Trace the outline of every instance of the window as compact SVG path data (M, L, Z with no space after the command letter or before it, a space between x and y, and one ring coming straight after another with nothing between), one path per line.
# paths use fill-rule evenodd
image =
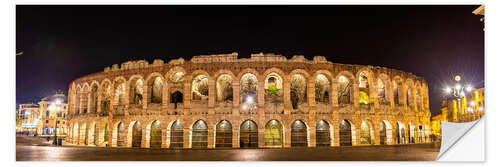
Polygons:
M61 123L59 122L61 121L57 121L57 124Z
M50 112L48 111L46 111L46 117L49 117L50 116Z
M46 120L46 123L50 122L48 121L50 120Z

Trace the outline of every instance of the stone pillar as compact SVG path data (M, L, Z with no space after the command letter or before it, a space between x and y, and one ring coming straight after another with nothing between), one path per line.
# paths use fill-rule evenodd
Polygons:
M238 128L233 126L232 133L232 148L240 148L240 141Z
M358 113L360 112L359 103L359 83L356 81L355 80L352 86L353 88L353 102L354 110Z
M283 85L283 93L284 111L285 115L289 115L291 110L292 110L291 99L290 94L291 88L291 84L289 79L285 79ZM289 77L284 77L287 78Z
M149 142L150 138L149 134L151 133L147 131L147 127L148 125L146 124L141 127L141 135L142 133L141 140L141 148L150 148Z
M215 137L214 128L211 126L209 126L208 129L208 146L206 147L211 148L215 148Z
M147 83L147 81L145 85L143 85L143 95L142 106L143 110L146 110L148 107L149 102L150 104L151 99L150 95L151 93L149 87L150 87Z
M239 94L240 90L239 79L238 81L234 80L233 81L232 85L233 87L233 105L232 114L236 116L239 116L239 102L240 96ZM239 143L238 144L239 146Z
M183 148L191 148L191 130L188 126L187 129L185 126L183 132L184 132L183 139Z
M102 113L101 108L102 95L99 90L97 93L97 103L96 107L98 108L95 109L96 113L101 113L101 111Z
M354 127L355 131L354 134L351 130L352 137L352 141L353 139L352 144L354 146L356 146L361 144L360 141L361 121L357 122L359 121L353 120L351 126L356 126ZM352 130L352 127L351 128Z
M333 144L333 146L340 146L340 134L339 127L340 129L339 124L340 126L339 120L333 120L332 123L336 123L335 125L331 125L329 126L333 126L333 134L330 135L333 136L332 140L334 141Z
M258 130L258 147L260 148L264 148L265 146L265 129L264 127L260 127L259 125Z
M373 129L374 127L373 132L374 138L375 140L371 142L375 142L371 145L380 145L381 141L380 140L380 125L381 124L377 123L381 121L376 120L378 121L376 122L373 122ZM386 132L386 136L387 138L387 134Z
M162 139L161 139L162 141L161 148L168 148L169 146L169 142L168 137L171 137L168 134L168 122L163 120L161 120L165 123L163 124L165 125L161 126L162 135Z
M339 97L338 92L338 82L335 78L332 82L331 93L331 103L333 107L338 107L338 95ZM336 112L338 111L333 111Z
M170 103L170 101L169 96L170 98L169 87L167 81L164 81L162 87L162 98L161 111L162 115L164 115L166 116L168 112L168 107Z
M316 126L310 126L308 129L308 147L316 147Z
M216 95L215 80L211 79L209 79L208 84L208 90L209 88L208 95L208 114L210 115L214 115L215 113L214 109L216 97Z
M284 128L285 130L284 141L285 139L284 146L286 148L292 147L291 146L291 128Z
M187 79L187 81L184 81L183 99L184 111L184 115L190 115L191 101L191 84L192 80L191 79Z
M260 115L265 115L265 83L262 79L258 81L258 86L257 90L258 98L257 96L258 108L259 108L258 113Z

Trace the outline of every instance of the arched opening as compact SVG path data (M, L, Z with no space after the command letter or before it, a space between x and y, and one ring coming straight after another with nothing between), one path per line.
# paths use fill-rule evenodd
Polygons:
M171 94L170 103L173 103L174 105L174 109L177 109L179 103L182 104L183 102L183 94L179 91L175 91L175 92Z
M219 76L216 83L217 95L217 102L220 102L231 103L233 99L233 85L232 87L233 80L231 76L227 74L223 74Z
M417 95L415 95L416 101L417 106L416 104L416 106L418 111L420 111L422 108L422 101L421 92L420 94L421 89L419 85L417 85L415 94Z
M401 97L402 92L402 88L400 79L395 79L393 82L393 95L394 103L397 105L401 105L403 101L401 100L402 96Z
M216 147L227 147L231 148L232 146L232 126L229 121L225 120L221 120L216 126Z
M90 101L88 101L90 97L89 94L89 88L86 84L83 88L83 92L81 94L81 106L80 110L81 108L81 113L88 113L88 104L89 106L88 102Z
M407 95L406 102L408 107L412 108L414 107L413 98L413 89L412 91L413 84L411 83L407 85L407 90L406 88Z
M123 80L118 80L115 85L115 100L117 103L117 105L121 106L125 105L125 92L126 88L125 81Z
M257 78L254 74L250 73L247 73L243 75L240 80L240 103L256 103L258 98L257 91L258 86L258 82Z
M362 121L361 125L360 138L360 143L363 144L371 144L371 130L372 132L371 126L369 122L365 120L366 121Z
M396 140L397 144L405 144L406 138L404 124L403 124L399 122L397 122L396 125Z
M131 84L132 82L129 95L130 94L130 102L132 106L136 107L140 107L141 104L142 106L143 100L143 83L142 79L135 79L131 81Z
M296 120L292 123L291 132L291 146L294 147L307 147L307 142L308 144L307 137L307 126L300 120Z
M316 78L315 79L315 98L316 104L330 104L330 95L331 83L329 79L323 74L318 74Z
M377 91L379 104L385 105L389 105L390 104L390 100L388 95L387 97L387 91L386 84L380 77L377 82L377 87L378 87Z
M150 136L150 148L161 148L162 141L162 137L161 126L160 121L156 120L151 123Z
M141 147L142 135L142 128L139 122L137 121L136 121L133 126L132 129L132 147Z
M282 112L284 108L283 107L283 96L282 85L283 81L281 77L281 76L274 72L270 73L266 77L264 85L266 94L265 92L265 102L266 106L270 104L272 105L274 109L271 109L271 107L265 107L267 109L265 110L270 110L275 112Z
M183 131L183 127L182 123L178 120L176 120L171 126L170 146L170 148L183 148L183 135L184 135Z
M192 148L207 148L208 144L208 128L204 120L197 120L194 124L192 129Z
M363 106L364 104L364 106L368 105L372 103L371 98L370 100L369 81L367 75L365 72L361 72L358 79L359 81L359 86L358 84L359 92L359 103Z
M380 145L384 145L388 144L386 140L387 139L387 135L386 130L387 128L384 122L381 122L380 127L380 132L379 130L380 136Z
M75 93L75 113L78 114L82 111L80 111L81 98L82 94L81 92L82 90L77 88L76 92Z
M258 146L258 129L257 125L254 121L250 120L247 120L241 124L240 129L240 147L243 148L257 148Z
M299 106L306 105L307 105L307 83L305 78L300 74L296 74L292 75L290 83L290 100L292 104L292 108L295 109L299 109Z
M347 104L351 104L352 100L351 93L352 95L352 82L346 77L342 75L343 76L339 76L338 81L338 89L337 87L338 94L338 104L343 105Z
M346 120L342 120L340 124L339 134L339 138L340 146L352 146L352 139L351 124Z
M207 104L208 100L208 91L209 93L208 86L208 80L207 76L203 75L199 75L195 77L192 82L192 102L195 104L199 103L200 104Z
M417 134L418 139L417 137L417 143L423 143L424 141L424 135L423 126L420 124L418 125Z
M330 136L330 125L325 121L323 120L319 120L316 126L316 146L319 147L327 147L331 145Z
M265 129L265 146L270 147L282 147L283 143L283 127L281 123L279 121L275 120L271 120L266 124Z
M124 124L121 122L120 122L117 127L117 145L118 147L122 147L125 146L125 131Z
M93 84L91 88L90 97L89 97L90 102L89 111L91 113L97 113L98 96L98 88L97 84Z
M101 93L101 112L105 115L107 115L108 114L110 110L111 100L111 87L109 83L107 82L105 82L102 88Z
M155 77L153 81L150 86L150 90L151 94L150 93L151 103L154 104L160 104L162 103L163 95L163 82L161 77Z

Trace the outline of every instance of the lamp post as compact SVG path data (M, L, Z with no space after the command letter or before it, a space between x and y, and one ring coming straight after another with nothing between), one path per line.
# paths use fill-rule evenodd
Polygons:
M50 107L51 107L52 110L56 110L55 123L55 127L54 140L53 145L54 143L57 147L59 143L58 142L57 136L58 130L58 124L57 120L58 122L59 113L61 110L61 106L60 108L61 102L58 98L56 101L52 103Z
M456 82L456 83L455 87L451 88L446 88L446 93L450 94L451 95L457 100L458 104L458 122L462 122L461 103L461 99L465 96L465 92L472 91L472 87L470 86L465 87L460 84L461 77L458 75L454 78Z

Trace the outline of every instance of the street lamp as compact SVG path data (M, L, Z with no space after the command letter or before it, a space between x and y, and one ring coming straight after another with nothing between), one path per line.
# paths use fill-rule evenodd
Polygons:
M61 111L61 100L58 99L50 105L49 109L52 110L56 110L55 123L55 127L54 142L53 142L57 147L59 143L58 142L57 136L58 130L58 124L57 120L59 116L59 112Z
M449 88L449 87L445 89L446 93L453 96L457 101L458 103L458 122L461 122L462 120L461 105L461 101L460 101L465 95L466 90L467 92L472 91L473 87L469 85L465 87L460 84L461 77L458 75L456 75L455 78L456 84L454 88Z

